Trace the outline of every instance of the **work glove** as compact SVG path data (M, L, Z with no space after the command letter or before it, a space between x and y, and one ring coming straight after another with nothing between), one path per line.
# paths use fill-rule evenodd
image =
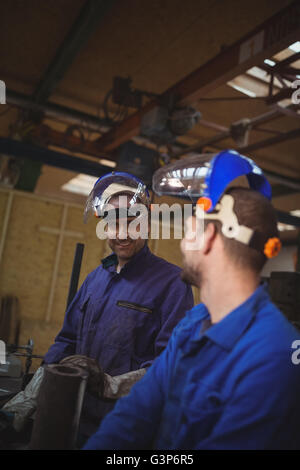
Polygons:
M25 390L20 392L16 395L3 406L2 410L6 412L13 413L13 425L14 429L18 432L22 431L27 421L33 414L36 410L37 406L37 399L44 374L44 367L39 367L35 373L33 377L26 387Z
M64 358L60 363L60 364L80 367L89 373L89 377L87 385L87 391L97 398L101 399L116 400L124 396L128 395L132 387L146 372L145 368L133 371L116 376L111 376L108 374L104 373L102 369L96 360L82 355L75 355Z
M143 377L146 372L146 368L142 368L137 370L128 372L121 375L115 376L111 376L107 374L104 374L104 388L103 393L101 398L112 400L116 400L120 398L129 394L132 387Z
M102 369L95 359L82 355L73 355L65 358L61 360L59 364L67 366L67 365L72 366L79 367L86 371L89 375L87 385L87 391L91 394L99 398L103 395L105 375Z

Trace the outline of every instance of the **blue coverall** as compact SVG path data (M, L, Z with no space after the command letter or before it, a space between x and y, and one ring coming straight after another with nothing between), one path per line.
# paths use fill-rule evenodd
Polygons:
M167 347L141 380L132 388L129 395L119 400L113 411L105 417L98 431L87 442L84 449L271 449L300 449L300 360L300 334L271 302L264 286L259 286L247 300L220 321L204 331L201 327L211 318L204 304L196 305L175 328Z
M76 354L84 355L96 359L106 373L114 376L150 366L155 358L162 352L166 345L173 329L193 305L193 296L191 288L180 279L180 268L152 254L146 244L122 269L118 274L116 270L117 257L113 254L102 260L102 264L91 273L86 278L66 313L62 329L55 339L55 343L51 346L44 359L45 363L58 363L65 357ZM81 432L91 435L98 427L100 420L112 406L87 394L83 407Z

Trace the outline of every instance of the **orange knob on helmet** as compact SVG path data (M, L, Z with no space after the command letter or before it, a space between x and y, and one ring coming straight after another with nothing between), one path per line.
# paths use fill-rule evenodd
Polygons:
M210 198L206 197L200 197L197 201L197 205L203 206L202 207L202 208L206 213L212 206L212 200Z
M267 258L271 258L277 256L281 248L281 244L280 240L276 237L274 237L268 239L264 246L264 253Z

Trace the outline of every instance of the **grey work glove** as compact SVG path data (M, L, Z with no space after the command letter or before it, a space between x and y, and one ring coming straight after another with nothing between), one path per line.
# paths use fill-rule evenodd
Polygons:
M142 378L145 373L147 369L143 368L120 375L116 376L111 376L107 374L104 374L105 378L104 383L104 389L103 394L101 398L112 399L117 399L122 397L128 395L133 385Z
M35 373L31 380L26 387L25 390L20 392L16 395L3 406L2 409L3 410L14 414L13 425L14 429L18 432L22 430L25 425L27 421L33 414L36 410L37 406L37 399L44 374L44 367L39 367Z
M131 388L145 373L147 369L141 369L113 377L105 373L95 359L90 358L82 355L75 355L64 358L60 363L60 364L80 367L89 373L89 377L87 387L87 391L99 399L112 399L116 400L121 397L129 394Z
M102 369L95 359L82 355L73 355L67 357L60 361L60 364L66 366L68 365L72 366L79 367L88 372L89 376L87 384L87 391L93 395L98 397L102 396L104 387L104 373Z

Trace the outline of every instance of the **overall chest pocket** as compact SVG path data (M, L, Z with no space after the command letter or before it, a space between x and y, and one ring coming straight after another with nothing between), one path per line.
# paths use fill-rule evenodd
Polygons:
M140 305L140 304L127 301L123 300L118 300L117 302L117 306L122 307L144 313L149 314L153 314L153 308L150 308L144 305Z
M182 419L187 425L188 438L195 443L208 437L212 432L215 426L221 417L225 404L224 398L218 390L208 387L207 385L201 382L197 383L192 383L185 392L182 408Z
M150 340L157 328L157 316L154 309L153 301L142 300L141 302L138 298L136 302L124 299L119 299L115 301L116 308L116 312L115 320L111 322L110 328L113 328L115 322L118 324L118 330L111 331L109 341L114 340L112 343L122 345L127 344L131 351L140 350L140 342L143 342L143 348L147 346Z

